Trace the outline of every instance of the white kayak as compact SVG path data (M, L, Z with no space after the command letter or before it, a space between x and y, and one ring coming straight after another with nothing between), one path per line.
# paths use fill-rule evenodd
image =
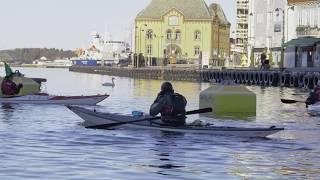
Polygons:
M110 95L100 95L80 96L61 96L49 95L45 93L41 93L37 94L19 96L1 97L0 98L0 103L15 103L36 104L53 104L72 105L94 105L102 101L108 97Z
M312 105L308 105L308 108L307 109L309 114L315 116L320 116L320 102L317 103Z
M232 136L245 137L265 137L278 132L284 130L284 128L279 128L274 126L266 128L254 128L238 127L216 126L192 126L190 125L174 127L166 125L161 123L161 119L157 121L142 121L133 123L129 123L114 127L112 128L121 128L142 129L146 129L167 131L187 133L209 134L214 135ZM85 121L84 124L86 127L91 126L101 125L105 124L112 123L142 119L145 117L135 117L127 115L124 115L109 113L96 112L95 110L90 110L82 107L72 106L67 106L70 110L79 116Z

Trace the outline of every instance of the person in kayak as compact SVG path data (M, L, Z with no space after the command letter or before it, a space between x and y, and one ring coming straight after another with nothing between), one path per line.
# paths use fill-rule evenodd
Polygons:
M162 122L168 125L173 126L181 126L185 125L186 119L185 114L186 116L186 107L187 101L183 95L174 92L173 85L169 82L164 82L161 86L161 90L158 95L153 104L151 105L149 113L151 116L155 116L159 113L161 113L161 118Z
M2 94L5 95L11 96L14 95L19 94L20 90L23 86L20 82L17 86L15 82L13 82L13 76L11 75L9 76L5 76L1 84L1 86Z
M310 92L309 96L306 101L306 106L314 104L318 102L320 102L320 81L318 81L317 85L314 89L314 90Z

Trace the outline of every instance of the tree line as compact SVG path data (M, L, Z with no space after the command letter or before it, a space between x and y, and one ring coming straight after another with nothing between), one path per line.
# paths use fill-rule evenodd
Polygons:
M63 59L67 58L76 57L76 53L70 50L66 50L53 48L47 49L49 48L16 48L18 49L8 50L0 50L0 61L5 62L13 63L16 64L20 64L24 63L28 64L32 64L33 61L41 58L42 57L46 57L48 61L49 60Z

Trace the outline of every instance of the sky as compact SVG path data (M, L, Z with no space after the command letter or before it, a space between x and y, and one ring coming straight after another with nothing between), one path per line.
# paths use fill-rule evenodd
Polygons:
M98 32L102 34L107 31L111 34L113 40L124 40L130 35L130 30L134 25L134 19L139 12L149 4L152 0L0 0L0 50L19 48L57 48L67 50L73 50L82 47L88 47L91 38L90 34L94 31ZM214 2L221 5L231 25L232 32L235 28L236 16L235 0L204 0L208 5Z

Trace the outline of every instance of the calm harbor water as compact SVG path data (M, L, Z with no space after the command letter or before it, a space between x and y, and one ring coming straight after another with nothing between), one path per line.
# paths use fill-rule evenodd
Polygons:
M217 125L254 126L268 126L273 125L284 127L285 131L275 134L266 139L255 139L189 134L180 134L157 131L150 131L116 130L112 131L85 129L80 123L84 121L63 106L55 105L0 104L0 179L7 179L320 179L320 118L309 116L303 104L281 104L280 98L290 98L304 101L307 92L293 89L249 86L248 88L257 94L257 116L250 121L206 119ZM18 69L28 77L39 77L48 79L43 90L50 94L63 95L71 95L110 94L111 96L102 102L95 108L99 111L122 113L129 113L133 110L147 111L156 96L162 82L155 80L144 80L116 77L114 88L101 86L101 83L112 81L110 76L76 73L63 69L25 68L13 68ZM206 83L201 84L189 82L172 82L176 91L185 95L188 101L188 110L198 108L199 92L211 85ZM4 75L4 68L0 68L0 74ZM195 115L191 119L199 118Z

